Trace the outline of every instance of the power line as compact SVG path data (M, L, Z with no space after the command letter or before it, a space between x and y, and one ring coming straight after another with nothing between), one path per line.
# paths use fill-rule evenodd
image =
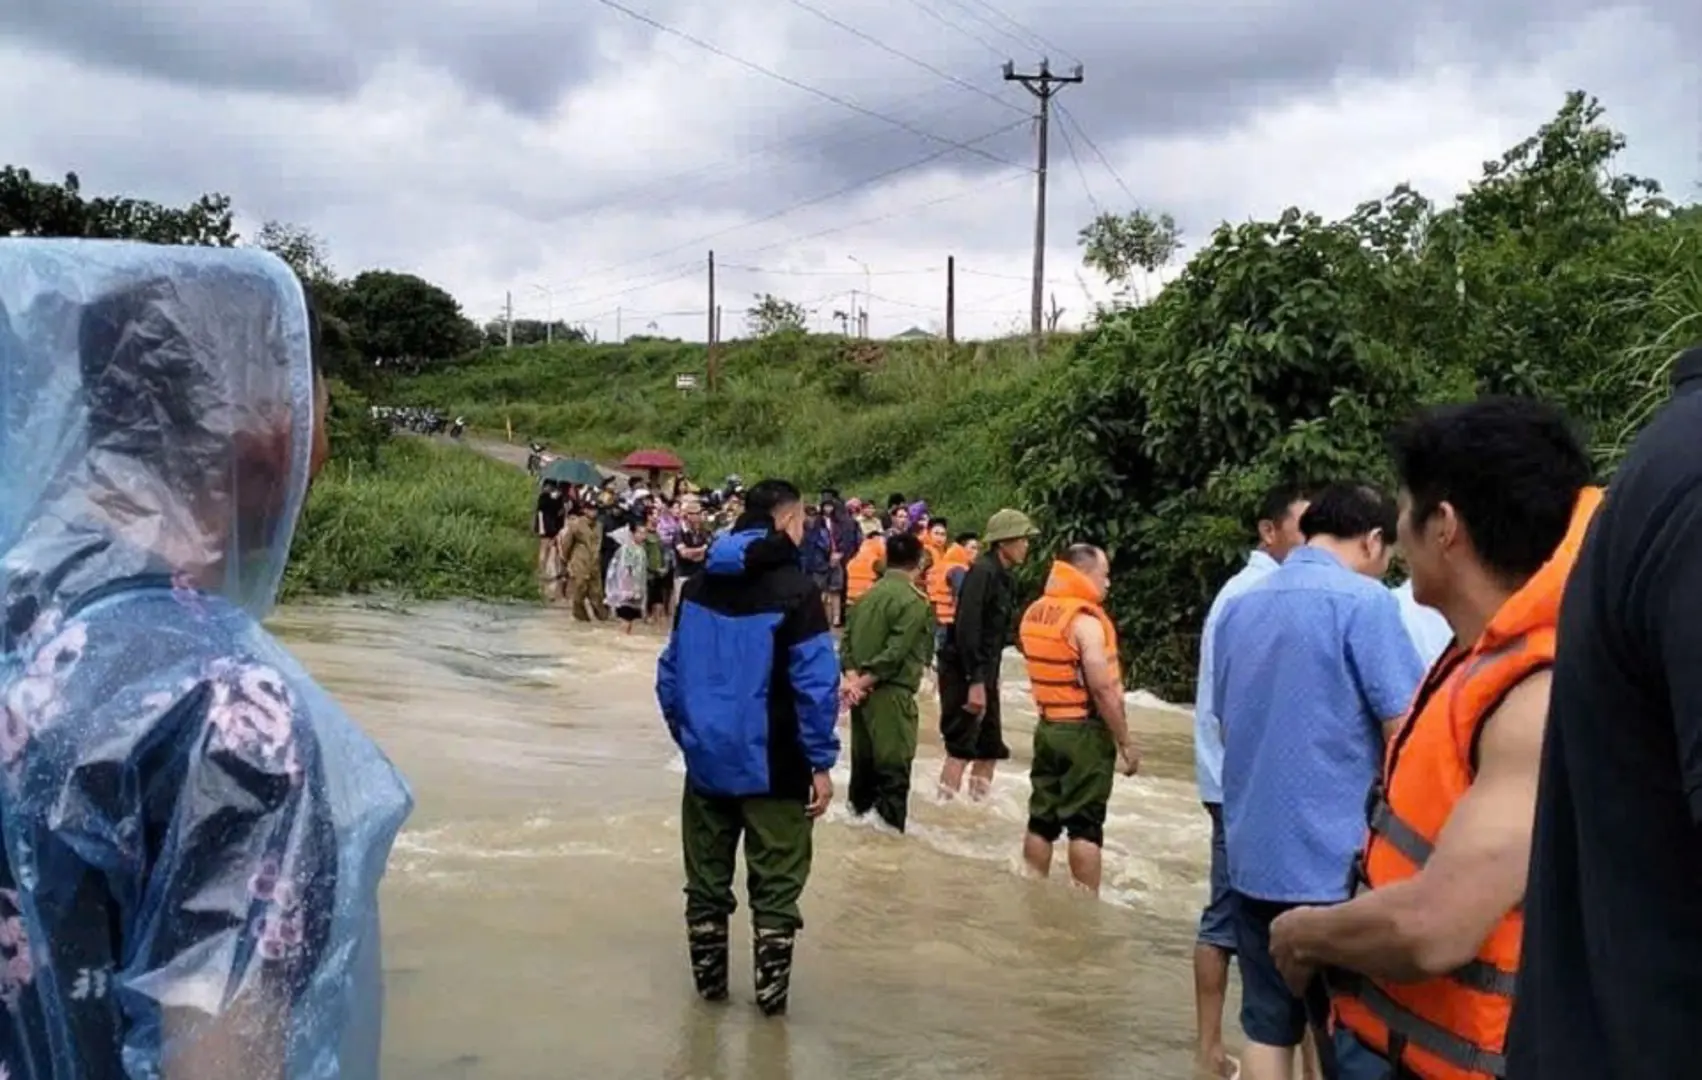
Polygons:
M946 27L981 45L996 57L1002 60L1006 55L1005 51L994 45L985 38L950 20L920 0L911 0L912 5Z
M1074 127L1078 135L1098 159L1132 204L1139 203L1132 191L1115 168L1093 140L1087 134L1078 120L1060 104L1058 108L1061 117L1065 120L1066 124Z
M902 120L855 103L830 92L792 78L727 51L714 44L675 28L634 10L615 0L596 0L602 5L662 32L678 38L757 73L855 112L889 124L918 136L954 149L963 150L1002 165L1015 166L1012 162L974 147L925 130Z
M1061 55L1073 63L1080 64L1080 58L1052 42L1006 14L987 0L968 0L977 6L986 10L1002 21L1015 28L1045 50Z
M708 233L651 254L606 267L592 274L605 273L641 262L645 262L714 240L722 236L789 215L801 209L840 197L896 175L928 164L945 156L956 147L945 147L921 158L882 171L827 193L805 199L759 218ZM1024 125L1027 121L1021 120L976 137L971 143L985 141Z
M864 270L799 270L773 269L746 265L718 262L718 268L776 276L799 276L860 277L865 276ZM906 276L938 273L938 268L877 271L870 271L871 276Z
M1005 108L1026 116L1025 110L992 92L949 73L927 62L902 51L812 5L805 0L789 0L789 2L848 33L924 70L956 86L972 91Z
M953 193L861 220L778 241L755 248L747 249L745 255L753 254L879 223L907 214L975 194L984 189L1001 186L1029 176L1033 170L1021 169L1021 171L1007 174Z
M1069 133L1069 124L1060 125L1059 130L1065 144L1067 151L1082 184L1085 193L1096 214L1103 213L1103 208L1093 191ZM1060 115L1063 107L1060 105Z

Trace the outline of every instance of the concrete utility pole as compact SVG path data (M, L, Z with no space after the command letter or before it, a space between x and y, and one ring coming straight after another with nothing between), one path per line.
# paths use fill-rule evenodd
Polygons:
M1052 74L1047 59L1042 59L1036 72L1031 74L1017 74L1012 62L1007 61L1003 69L1004 81L1019 82L1037 99L1037 186L1031 305L1031 355L1038 359L1044 328L1044 290L1046 223L1046 204L1050 101L1064 86L1082 83L1084 79L1081 65L1076 65L1072 75L1064 76Z
M505 291L505 347L512 349L514 336L513 319L513 312L512 291Z
M713 393L715 388L716 376L715 364L716 360L717 310L715 295L715 266L713 250L708 252L708 289L706 347L706 375L707 389Z
M948 256L946 271L946 317L945 332L948 345L955 345L955 256Z

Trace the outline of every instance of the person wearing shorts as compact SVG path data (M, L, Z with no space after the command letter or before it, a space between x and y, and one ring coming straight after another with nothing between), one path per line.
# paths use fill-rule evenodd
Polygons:
M960 791L966 771L970 774L970 798L983 799L990 790L996 764L1011 755L1002 737L999 683L1000 665L1015 612L1015 583L1010 569L1026 560L1031 539L1037 532L1029 518L1018 510L1004 509L991 516L985 535L985 551L967 571L959 596L956 617L938 657L937 674L941 706L940 732L948 755L939 780L939 797L951 799Z
M1101 605L1109 587L1110 567L1104 551L1092 545L1071 546L1053 566L1041 597L1026 610L1019 631L1019 644L1028 664L1029 684L1040 718L1035 731L1024 860L1036 876L1049 876L1055 842L1067 834L1070 876L1078 887L1097 894L1101 880L1101 853L1108 804L1120 762L1126 775L1135 773L1140 759L1127 727L1115 627Z

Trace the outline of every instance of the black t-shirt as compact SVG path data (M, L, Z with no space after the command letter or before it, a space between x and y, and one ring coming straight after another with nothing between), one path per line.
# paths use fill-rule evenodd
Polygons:
M565 526L566 512L564 500L557 494L544 492L539 495L537 503L537 513L540 517L543 537L555 538Z
M711 539L710 533L703 529L695 529L688 526L681 529L676 542L676 547L694 548L707 547ZM679 556L676 566L676 575L682 579L692 577L701 571L705 564L704 560L691 560Z
M1675 398L1640 437L1613 482L1565 592L1537 807L1518 999L1509 1040L1509 1080L1652 1080L1692 1075L1702 1010L1702 350L1692 350L1675 371Z

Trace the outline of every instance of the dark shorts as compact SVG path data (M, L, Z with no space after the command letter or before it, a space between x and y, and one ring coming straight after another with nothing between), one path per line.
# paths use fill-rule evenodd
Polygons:
M657 574L651 574L648 578L648 601L652 606L663 605L667 604L671 599L673 584L673 575L670 571Z
M827 572L824 591L841 595L846 589L846 577L843 565L830 568Z
M1234 896L1229 881L1221 804L1203 803L1211 819L1211 839L1208 902L1202 913L1197 938L1198 943L1211 946L1233 954L1236 950L1236 936L1233 912Z
M824 593L830 591L830 586L829 581L830 575L830 571L825 571L811 572L809 575L817 590Z
M615 608L615 615L617 619L626 622L634 622L644 618L643 610L635 606L622 605Z
M1320 1018L1328 1015L1327 994L1321 980L1315 980L1305 1000L1290 992L1270 953L1270 924L1280 915L1302 904L1262 900L1231 892L1238 966L1242 985L1241 1025L1247 1040L1272 1047L1298 1047L1308 1026L1309 1011Z
M1100 722L1056 723L1042 720L1037 724L1034 735L1027 831L1051 843L1063 835L1097 845L1102 844L1109 797L1113 790L1117 759L1116 745L1108 730Z
M986 711L979 717L965 709L968 698L969 681L954 651L947 650L938 654L937 679L941 706L940 731L947 755L960 760L985 761L1007 760L1011 752L1002 739L1001 709L996 677L993 681L994 689L987 694Z

